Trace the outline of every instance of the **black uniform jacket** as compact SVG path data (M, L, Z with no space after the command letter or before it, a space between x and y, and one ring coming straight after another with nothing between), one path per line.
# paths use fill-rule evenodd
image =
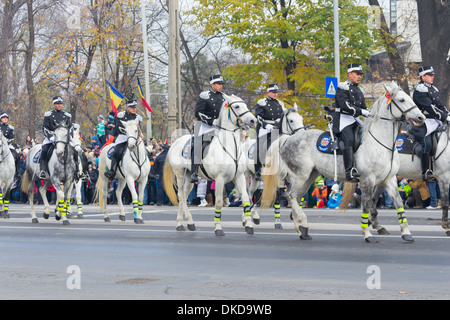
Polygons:
M215 91L211 89L209 91L205 91L200 94L197 101L195 109L195 117L199 120L211 126L214 120L218 118L220 114L221 108L225 100L223 93Z

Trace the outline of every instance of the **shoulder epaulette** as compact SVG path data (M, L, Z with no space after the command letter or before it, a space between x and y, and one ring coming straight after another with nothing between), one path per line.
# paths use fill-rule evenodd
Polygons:
M263 106L267 105L266 99L265 98L263 99L258 100L257 104L261 106Z
M204 91L200 93L199 97L203 99L209 99L210 95L209 91Z
M338 88L342 89L343 90L349 90L350 86L349 88L349 84L348 81L343 81L345 82L341 82L338 84Z
M423 83L419 83L416 88L417 91L420 92L428 92L428 87Z

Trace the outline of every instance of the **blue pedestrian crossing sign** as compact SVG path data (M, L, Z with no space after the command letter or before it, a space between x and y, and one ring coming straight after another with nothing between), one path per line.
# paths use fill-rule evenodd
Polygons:
M325 96L328 98L335 98L335 95L338 84L337 78L335 77L326 77L325 80Z

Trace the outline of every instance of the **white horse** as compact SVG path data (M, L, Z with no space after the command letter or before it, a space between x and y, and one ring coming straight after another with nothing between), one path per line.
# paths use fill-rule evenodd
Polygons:
M220 236L224 235L221 223L221 213L223 205L223 196L224 185L230 181L233 181L238 192L242 198L244 209L244 225L247 233L252 234L254 225L251 219L250 202L249 196L246 190L246 181L244 173L246 167L245 158L242 154L240 138L240 128L255 127L256 119L248 109L246 104L238 97L233 95L229 96L225 95L225 101L222 107L219 118L215 120L216 126L214 137L209 145L209 149L200 166L199 175L206 179L215 181L215 191L216 197L214 222L216 235ZM187 204L187 197L193 186L189 177L191 165L191 159L182 156L183 152L190 155L190 150L183 150L192 137L191 135L184 135L176 140L169 150L165 163L163 176L166 193L173 204L178 205L177 226L177 231L184 231L183 218L184 212L189 230L195 230L195 225ZM178 198L173 185L177 184Z
M433 161L433 171L434 175L438 181L441 194L442 210L442 220L441 224L446 232L447 236L450 236L450 228L448 218L449 199L450 169L450 149L449 145L450 139L450 133L448 125L446 130L440 133L440 136ZM422 174L420 158L416 155L413 156L409 154L399 153L398 157L400 162L400 167L397 174L401 177L416 180L422 180ZM369 219L373 228L377 230L379 234L389 234L387 230L378 223L377 218L378 213L376 207L371 209ZM383 185L379 185L376 189L372 198L373 200L378 199L381 193L384 189Z
M49 204L46 195L46 190L53 184L57 194L57 206L55 210L55 218L59 221L62 217L63 225L69 225L70 223L67 217L68 207L70 203L70 195L77 170L74 159L74 151L70 144L72 127L68 119L61 123L56 123L54 149L50 155L48 163L49 176L45 179L43 185L38 189L41 195L45 205L44 212L44 218L48 220L49 214ZM28 194L30 205L30 211L33 223L38 223L34 208L34 181L39 172L39 164L38 160L42 146L43 145L37 144L29 151L26 162L26 169L23 176L21 187L22 191Z
M289 108L285 110L277 126L272 131L272 141L271 145L273 148L278 150L282 147L288 136L294 134L298 131L304 129L303 118L298 112L298 107L296 103L293 108ZM247 163L247 169L245 173L247 178L250 179L250 185L248 188L248 193L252 201L252 196L259 186L260 182L255 180L255 163L257 155L256 153L261 151L257 150L256 139L252 139L243 143L242 149ZM280 218L280 203L281 195L278 188L274 207L275 229L282 229L282 226ZM252 203L252 216L255 224L259 224L259 215L255 206L255 203ZM287 175L280 175L279 187L284 187L284 181ZM265 158L266 152L263 150L260 156L262 159Z
M361 175L360 184L363 210L361 223L362 233L366 242L374 243L379 241L370 233L368 226L369 211L373 206L371 196L376 185L383 184L391 197L397 210L402 236L405 241L413 241L406 219L402 201L398 192L396 175L399 168L398 153L395 147L399 121L406 120L414 120L419 123L424 121L425 117L415 105L410 97L405 93L393 82L390 86L385 86L388 94L381 97L374 103L372 111L373 116L364 122L362 141L360 147L355 153L356 165ZM329 177L334 177L334 155L321 153L316 146L316 142L323 131L315 130L300 131L288 138L281 151L281 160L286 164L291 180L291 184L287 193L291 203L295 228L301 239L309 240L307 217L298 203L298 197L303 196L319 174ZM277 176L276 167L272 167L272 159L268 156L264 176L264 187L262 199L262 206L267 207L272 204L278 180ZM346 204L353 195L354 183L346 183L341 207L346 209ZM338 181L345 181L345 175L342 157L338 155L337 177ZM391 96L391 105L387 104L389 100L387 96Z
M9 148L7 140L0 129L0 210L0 217L9 218L8 209L9 211L10 192L14 181L15 167L15 163L14 158Z
M74 148L78 155L79 160L78 165L78 171L83 173L83 169L80 157L84 151L81 146L82 142L81 138L80 125L73 123L73 130L71 140L71 144L73 148ZM82 200L81 191L82 183L82 179L78 179L73 185L71 189L75 188L76 192L77 210L77 219L83 219L83 213ZM72 216L70 203L68 205L68 212L67 214L70 218L71 214Z
M130 121L122 122L126 132L128 146L124 153L123 157L118 165L116 175L118 179L118 185L116 194L120 212L119 217L121 221L125 221L125 214L122 199L122 192L127 184L132 196L133 211L134 217L134 222L138 224L143 224L142 212L144 192L151 166L143 140L140 134L139 121L138 119ZM111 222L108 212L107 207L108 180L104 173L107 167L111 167L111 161L107 155L112 153L115 144L111 144L104 147L100 153L99 162L99 177L96 185L95 194L98 195L99 205L104 214L104 222ZM138 182L138 192L136 192L135 186L135 182Z

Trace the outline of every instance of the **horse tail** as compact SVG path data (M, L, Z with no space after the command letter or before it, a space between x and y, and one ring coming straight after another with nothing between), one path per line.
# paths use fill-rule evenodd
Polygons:
M22 192L23 192L28 195L29 191L29 179L27 170L25 170L24 175L23 173L21 184L21 188Z
M339 208L344 211L346 211L353 198L354 193L356 185L355 183L351 182L346 182L344 185L344 189L343 191L341 203L340 202Z
M176 191L174 186L175 182L175 175L172 167L170 163L170 161L165 161L164 167L163 180L164 187L167 195L171 202L174 206L178 205L178 200Z
M266 158L266 162L265 166L263 170L263 182L264 184L260 207L264 209L267 209L272 207L276 199L276 197L278 186L280 170L279 157L279 147L278 143L273 143L269 148L267 152Z
M104 173L106 169L106 162L103 158L101 153L99 160L99 163L98 168L99 176L96 185L94 195L94 199L98 199L100 209L101 209L105 208L104 197L104 193L108 183L104 175Z

